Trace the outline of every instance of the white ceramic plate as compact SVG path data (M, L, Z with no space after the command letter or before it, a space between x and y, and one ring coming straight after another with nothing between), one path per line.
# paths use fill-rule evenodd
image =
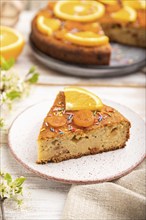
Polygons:
M27 109L16 118L10 129L8 138L11 151L15 158L25 167L31 171L45 178L68 183L95 183L113 180L125 175L134 169L137 165L141 163L145 157L145 124L143 120L135 113L129 109L116 103L109 101L103 101L108 105L110 105L118 110L126 117L130 120L132 126L130 138L125 148L117 150L90 156L85 156L81 158L77 159L73 159L65 161L58 163L50 163L42 165L36 164L35 162L37 158L37 138L42 122L53 102L53 99L38 104Z

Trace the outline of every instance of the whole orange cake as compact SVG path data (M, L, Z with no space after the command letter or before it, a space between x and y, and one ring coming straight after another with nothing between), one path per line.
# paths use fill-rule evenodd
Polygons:
M85 90L76 88L69 88L64 92L59 92L54 103L52 107L45 118L38 138L38 156L37 163L58 162L73 158L77 158L86 155L95 154L116 149L123 148L129 138L130 122L121 114L113 108L103 104L100 99L93 94ZM91 104L93 100L96 101L95 104ZM80 97L76 102L76 96ZM86 97L89 93L88 102ZM78 94L74 95L76 90Z
M60 1L49 2L46 8L39 11L32 22L32 29L30 37L33 44L42 52L54 58L71 63L93 65L106 65L110 64L111 48L109 41L114 41L125 44L142 47L146 47L146 24L145 19L146 13L145 1L137 0L133 1L136 3L131 3L127 0L120 1L116 0L110 0L112 1L104 0L95 1L77 0L74 1L68 0Z

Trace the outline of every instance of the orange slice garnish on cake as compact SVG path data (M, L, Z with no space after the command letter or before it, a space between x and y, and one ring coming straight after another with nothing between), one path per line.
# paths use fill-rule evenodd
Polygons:
M128 0L124 0L123 3L125 6L128 6L138 10L142 10L140 9L145 10L146 10L146 1L144 0L136 0L132 1Z
M85 22L90 22L98 19L104 15L105 9L104 5L96 1L83 1L77 0L71 1L65 0L67 1L58 1L55 6L54 8L54 12L56 16L62 19L67 20Z
M100 98L93 93L84 89L77 87L69 86L71 87L65 87L64 90L65 96L66 110L96 110L100 111L102 109L103 105L103 104Z
M137 15L136 11L134 11L136 10L128 6L125 6L118 11L111 14L111 17L117 21L124 22L132 22L136 21Z
M97 34L93 32L89 31L84 31L86 32L81 32L73 33L69 32L65 34L64 38L68 41L74 44L84 46L100 46L108 44L109 40L110 39L106 36Z
M81 110L77 112L74 114L73 120L74 124L80 127L88 127L92 125L93 125L94 121L94 116L92 111L88 110Z
M42 33L49 35L52 35L53 32L58 30L59 29L61 25L61 21L58 19L53 18L49 18L42 16L38 16L37 20L37 24L38 30Z
M56 128L57 127L61 127L65 125L67 121L65 117L63 116L58 116L54 115L56 116L47 117L46 119L46 123L50 123L48 124L51 125L51 126Z
M118 1L116 0L99 0L101 3L109 5L117 5Z
M107 14L109 13L109 14L113 12L118 11L121 7L121 6L118 1L119 0L98 0L105 5Z
M6 60L12 58L16 59L18 57L22 50L24 46L24 39L22 35L17 31L11 28L4 26L0 26L0 55L3 56Z

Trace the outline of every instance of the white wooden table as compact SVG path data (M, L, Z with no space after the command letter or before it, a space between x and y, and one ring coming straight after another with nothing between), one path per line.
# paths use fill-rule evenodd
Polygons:
M87 79L65 76L50 70L37 61L35 59L28 44L27 44L21 56L16 65L17 71L21 74L25 73L31 65L37 65L41 74L39 85L34 86L29 97L15 105L7 120L7 129L9 127L17 115L29 106L44 100L55 94L65 86L63 85L72 84L81 85L90 90L98 92L99 97L112 100L122 104L130 108L139 114L143 118L145 119L145 74L141 72L129 76L105 79ZM57 220L61 219L61 215L70 185L55 182L42 179L24 168L14 159L9 150L7 142L7 130L1 130L0 164L0 169L5 172L10 172L14 177L23 175L27 178L24 191L24 203L20 209L11 202L6 202L5 210L6 212L6 220ZM17 29L21 30L25 36L27 41L30 28L30 21L33 15L33 12L24 12L21 17L20 21L17 26Z

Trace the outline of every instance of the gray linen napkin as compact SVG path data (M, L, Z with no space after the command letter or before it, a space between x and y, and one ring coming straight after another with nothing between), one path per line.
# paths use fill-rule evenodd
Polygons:
M146 158L145 161L129 174L115 181L111 182L107 182L98 184L84 185L73 185L71 188L67 198L63 212L62 220L142 220L146 219Z

